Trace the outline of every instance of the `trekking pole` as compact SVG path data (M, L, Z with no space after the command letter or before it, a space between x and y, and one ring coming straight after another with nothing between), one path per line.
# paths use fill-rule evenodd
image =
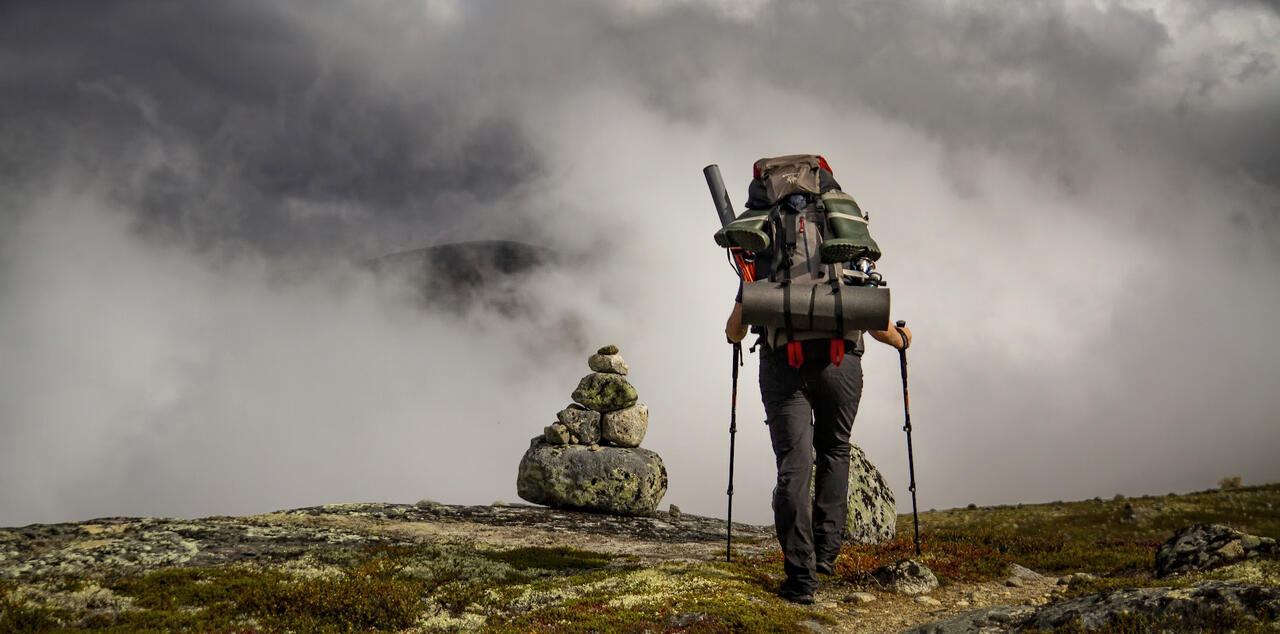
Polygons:
M915 552L917 556L921 555L917 505L911 433L912 429L909 408L908 380L906 350L908 346L907 336L903 330L907 323L903 320L898 320L895 325L904 346L899 349L901 376L903 384L904 406L905 423L903 429L906 433L910 476L909 491L911 492L913 507L914 539Z
M729 481L727 491L728 500L726 550L726 561L731 563L732 545L732 503L734 491L733 483L734 475L735 442L737 429L736 422L736 407L737 401L739 368L742 362L742 348L740 343L733 343L732 394L731 413L729 431L730 437L729 468Z

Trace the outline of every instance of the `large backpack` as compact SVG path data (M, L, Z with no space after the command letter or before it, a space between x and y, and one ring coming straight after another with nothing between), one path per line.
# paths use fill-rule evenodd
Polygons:
M716 233L715 239L722 247L746 250L755 267L744 278L742 301L744 322L756 327L767 350L787 347L789 363L797 368L803 361L802 342L815 339L830 339L830 361L838 365L844 356L846 339L860 348L862 330L888 328L889 293L873 266L882 253L867 229L868 219L851 196L841 191L825 159L816 155L791 155L757 160L746 211Z

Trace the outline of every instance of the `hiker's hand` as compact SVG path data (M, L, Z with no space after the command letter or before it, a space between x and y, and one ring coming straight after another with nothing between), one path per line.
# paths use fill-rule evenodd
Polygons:
M736 302L730 316L727 321L725 329L726 338L729 343L737 343L742 341L747 335L749 331L749 327L742 322L742 303Z
M898 338L899 343L894 346L899 349L905 349L910 346L911 338L911 331L906 325L899 327L895 325L895 329L900 336Z
M885 330L873 330L868 332L872 337L881 342L899 349L904 349L911 344L911 332L909 328L905 326L899 327L895 327ZM900 337L899 330L903 331ZM905 341L902 337L905 336Z

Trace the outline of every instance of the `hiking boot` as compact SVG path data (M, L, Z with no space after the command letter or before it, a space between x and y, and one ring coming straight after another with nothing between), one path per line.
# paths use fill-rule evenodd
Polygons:
M849 262L865 256L873 261L880 258L881 252L877 244L868 232L867 221L857 204L851 196L838 190L833 190L824 194L822 198L833 234L824 241L820 249L823 263Z
M828 562L819 562L816 566L816 572L821 575L831 575L835 573L834 563Z
M789 602L802 605L811 605L815 602L813 593L809 591L783 589L778 592L779 597Z

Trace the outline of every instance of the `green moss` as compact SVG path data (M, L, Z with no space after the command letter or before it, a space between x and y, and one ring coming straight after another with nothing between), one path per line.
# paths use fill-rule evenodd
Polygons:
M135 607L155 611L175 611L185 607L207 607L236 602L251 594L264 592L287 580L288 576L278 572L236 567L226 568L182 568L162 569L137 577L126 577L107 584L108 588L121 595L133 598Z
M655 567L625 571L610 571L568 578L530 590L551 599L522 613L494 618L485 629L495 632L557 631L576 632L616 631L629 632L675 630L701 632L748 631L757 632L783 632L804 631L798 624L805 620L834 623L829 617L791 605L775 597L759 583L757 578L742 573L750 567L743 564L664 564Z
M588 551L565 547L523 547L507 550L484 553L485 558L505 563L518 570L538 569L547 570L578 570L598 568L608 565L616 556L608 554Z

